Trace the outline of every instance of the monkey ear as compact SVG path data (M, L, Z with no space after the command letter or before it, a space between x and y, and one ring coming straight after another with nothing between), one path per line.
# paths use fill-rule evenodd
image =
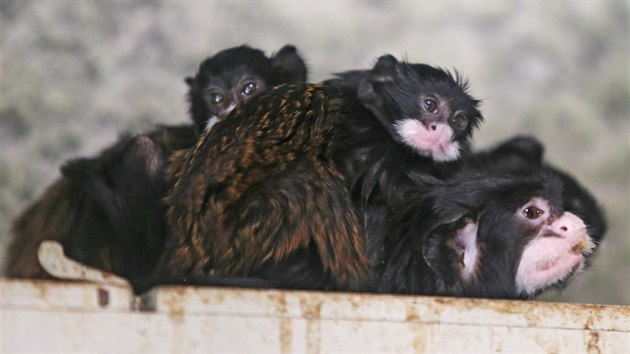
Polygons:
M452 284L460 281L467 282L471 281L474 277L479 259L478 254L479 250L477 240L478 223L471 218L466 216L449 223L440 225L429 232L423 243L423 257L428 266L436 272L440 278Z
M60 170L63 176L73 181L80 182L93 178L93 176L97 175L100 168L97 159L81 158L75 158L66 161L61 167Z
M380 112L383 102L381 98L377 95L374 89L373 82L371 79L370 75L369 75L361 81L358 87L357 91L357 95L359 99L367 108L378 116L377 112Z
M393 81L398 76L400 76L399 63L395 57L390 54L385 54L378 58L378 59L371 71L370 76L371 81L376 82L389 82Z
M150 178L161 178L162 169L166 163L167 156L160 145L150 137L146 135L138 135L132 139L129 145L125 149L122 164L125 171L135 171L137 176L144 174Z
M307 68L305 62L298 54L295 46L288 44L281 48L278 52L272 54L271 58L270 58L272 66L282 70L290 76L290 81L299 82L305 82L307 79Z
M184 82L191 88L195 85L195 78L191 76L187 76L184 78Z
M542 162L544 151L544 147L542 143L534 137L526 136L516 136L499 145L496 150L498 150L515 153L524 158L528 161L537 164L541 164Z
M399 62L395 57L389 54L387 54L380 57L372 68L359 84L357 91L358 98L368 109L378 117L387 121L381 114L384 103L375 90L375 85L382 83L393 82L398 74L397 69Z
M387 54L380 57L375 65L361 81L357 89L357 95L360 101L371 111L378 117L381 118L379 113L382 111L383 103L382 99L377 94L375 91L375 84L393 81L392 70L398 61L391 55Z

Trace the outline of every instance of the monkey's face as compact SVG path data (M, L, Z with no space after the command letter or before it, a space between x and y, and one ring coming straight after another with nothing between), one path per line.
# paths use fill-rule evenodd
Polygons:
M575 272L581 270L584 265L585 257L593 251L594 245L587 232L586 226L582 220L571 212L558 213L553 210L548 201L542 198L535 197L518 211L514 218L516 223L524 230L526 242L521 253L520 259L516 268L515 283L517 291L531 296L551 286L561 283Z
M186 81L189 86L189 97L191 104L191 114L199 130L208 129L233 109L241 101L267 89L272 78L272 65L269 59L260 50L239 47L220 52L213 57L207 59L201 64L198 72L194 78L187 77Z
M584 267L586 257L594 250L594 245L586 230L586 226L582 220L570 212L554 212L546 198L535 197L516 211L511 217L505 218L495 215L485 215L478 220L470 219L461 223L447 240L441 250L442 256L429 258L445 263L441 265L431 264L432 268L441 269L441 275L454 280L451 290L460 287L463 294L473 296L519 298L529 298L552 286L560 286L566 283L569 278Z
M359 88L359 98L382 122L395 140L404 144L419 154L430 158L436 162L456 160L462 151L468 148L468 142L473 130L483 119L477 107L480 102L467 94L467 84L458 74L454 76L443 70L422 64L410 64L399 62L391 56L382 56Z
M206 122L205 129L212 127L220 118L226 115L240 102L268 88L267 80L264 76L257 73L245 66L241 66L232 70L227 70L217 75L209 75L205 77L204 84L199 91L202 101L206 108Z
M269 58L260 50L244 46L230 48L222 51L202 62L195 77L187 77L185 81L189 87L190 114L199 132L209 128L226 115L240 102L277 84L294 81L304 81L306 77L306 66L294 47L286 44L280 51Z
M471 191L468 196L462 195L463 190L453 192L444 210L461 208L459 217L448 216L449 221L430 232L424 242L423 257L444 284L443 292L453 295L512 298L531 298L548 288L565 285L572 275L582 270L584 265L595 246L582 219L570 212L564 211L561 196L562 184L554 178L548 178L541 187L532 187L532 183L517 183L505 188L496 186L504 182L499 180L488 182L471 183L467 188Z

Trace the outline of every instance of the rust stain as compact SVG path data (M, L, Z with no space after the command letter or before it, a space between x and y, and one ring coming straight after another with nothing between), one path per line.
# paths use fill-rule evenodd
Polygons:
M321 316L322 300L316 300L310 297L302 297L299 299L302 316L305 318L314 319L319 319Z
M319 353L321 350L321 311L323 303L321 299L317 299L314 297L300 297L299 301L302 317L306 319L306 331L305 335L306 339L306 351L309 353Z
M306 349L308 353L317 353L321 352L321 320L317 319L308 319L306 323L307 323L306 332Z
M41 298L46 298L48 291L48 286L52 284L51 283L47 281L35 281L31 282L38 290Z
M291 323L291 319L285 318L280 318L279 331L279 338L281 350L281 353L291 353L292 331Z
M590 354L601 354L602 352L600 348L599 347L599 333L594 331L590 331L589 333L587 345L587 352Z
M587 330L591 329L593 325L593 317L589 316L589 317L584 325L583 329Z
M441 304L448 304L452 303L452 300L445 298L435 298L432 300L436 303Z
M174 323L179 324L183 322L184 309L183 305L180 300L182 300L180 296L183 294L183 289L174 288L175 292L178 292L177 296L170 296L166 298L166 305L170 311L168 311L169 317Z
M421 317L420 318L420 314L416 311L416 309L412 307L408 307L406 310L406 321L413 321L411 322L419 321Z
M178 287L173 287L172 290L174 292L178 295L176 296L181 296L185 295L186 291L187 291L186 287L180 286L176 286Z
M282 353L291 353L292 341L292 326L291 319L287 317L287 306L286 299L283 293L273 293L269 294L270 301L271 300L276 302L276 310L279 315L280 319L279 328L279 336L280 348Z
M413 331L414 335L412 344L413 346L413 351L416 353L422 353L427 352L427 347L426 349L428 335L425 330L422 330L422 326L419 324L414 324Z

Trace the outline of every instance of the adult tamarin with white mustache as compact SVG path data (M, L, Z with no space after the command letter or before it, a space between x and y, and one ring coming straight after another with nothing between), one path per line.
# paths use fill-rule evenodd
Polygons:
M470 169L444 181L428 178L418 178L416 186L408 190L404 204L398 205L390 216L383 249L383 262L375 268L378 277L376 290L380 292L523 299L532 298L549 288L563 286L590 262L590 257L597 245L582 218L567 210L566 200L563 196L563 178L550 171L543 171L523 176L496 174Z

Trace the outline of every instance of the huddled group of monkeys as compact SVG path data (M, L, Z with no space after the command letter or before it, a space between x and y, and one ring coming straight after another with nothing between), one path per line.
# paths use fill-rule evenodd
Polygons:
M307 66L294 46L287 45L268 57L260 50L243 45L221 51L203 61L194 77L186 77L192 124L158 126L145 133L124 136L96 157L71 159L61 167L62 176L15 220L6 273L9 277L50 278L37 261L37 246L44 240L56 240L64 246L66 256L93 267L125 277L139 294L158 284L180 284L466 296L498 298L532 298L548 288L564 286L573 275L587 267L607 228L603 212L594 197L570 175L551 166L543 157L543 145L533 137L514 137L486 151L470 151L471 136L484 120L477 100L470 95L467 82L460 74L424 64L412 64L383 54L371 69L344 71L320 83L307 83Z

